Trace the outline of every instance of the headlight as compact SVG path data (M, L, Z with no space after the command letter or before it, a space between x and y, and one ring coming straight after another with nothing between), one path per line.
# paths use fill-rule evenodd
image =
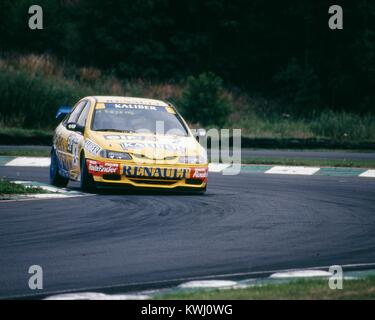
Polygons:
M110 151L106 150L102 150L100 153L100 156L104 158L120 160L130 160L132 159L129 153L121 152Z
M190 164L203 164L207 162L207 156L205 155L201 155L199 156L181 156L179 159L179 163Z

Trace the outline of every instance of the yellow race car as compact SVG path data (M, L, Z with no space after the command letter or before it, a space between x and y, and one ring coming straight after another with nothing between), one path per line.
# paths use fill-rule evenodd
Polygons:
M105 96L90 96L82 99L72 108L68 107L60 107L57 118L62 120L55 130L51 152L50 179L51 184L64 188L70 180L79 181L82 189L90 190L99 185L124 185L143 188L185 189L206 192L208 171L207 151L197 142L196 138L205 134L204 130L198 130L196 135L192 134L185 121L172 104L157 100L127 97Z

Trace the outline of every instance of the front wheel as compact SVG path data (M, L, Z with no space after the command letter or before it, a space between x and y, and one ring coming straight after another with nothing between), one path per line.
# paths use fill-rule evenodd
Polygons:
M80 186L83 191L93 191L95 188L95 183L93 178L92 175L89 174L87 166L87 162L84 156L81 157L81 162L80 166L81 170L80 181Z
M206 193L207 189L207 185L206 183L205 187L200 190L201 194L202 194Z
M205 194L207 190L207 183L205 187L196 189L195 192L196 194L201 195Z
M59 170L58 160L55 149L52 149L51 154L50 173L50 184L51 184L57 187L65 187L68 185L69 179L60 175Z

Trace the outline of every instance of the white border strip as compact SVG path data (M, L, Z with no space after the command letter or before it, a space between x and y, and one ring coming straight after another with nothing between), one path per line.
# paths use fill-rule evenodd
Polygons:
M215 163L209 163L209 172L221 172L225 169L229 167L232 164Z
M375 178L375 170L368 170L364 172L359 175L361 177L368 177Z
M46 157L16 157L16 158L6 163L5 166L24 167L49 167L50 165L50 158Z
M56 295L53 295L46 298L43 300L149 300L152 298L148 296L147 295L129 294L117 294L111 295L102 293L90 292L83 292L79 293L76 293Z
M237 282L226 280L202 280L198 281L191 281L183 283L178 287L182 288L219 288L232 287L237 285Z
M314 167L294 166L275 166L265 172L267 174L281 174L302 175L313 175L321 169L318 167Z
M332 273L326 271L320 270L310 270L306 269L308 270L300 270L285 272L280 272L274 273L270 275L270 278L276 279L293 278L297 278L318 277L328 277L332 276Z

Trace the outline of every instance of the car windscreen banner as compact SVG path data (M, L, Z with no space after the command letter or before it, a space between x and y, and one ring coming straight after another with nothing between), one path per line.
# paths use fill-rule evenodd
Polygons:
M160 112L175 113L174 109L172 107L168 106L164 106L152 105L141 103L99 103L96 105L96 109L99 110L117 111L122 110L143 110L153 112Z

